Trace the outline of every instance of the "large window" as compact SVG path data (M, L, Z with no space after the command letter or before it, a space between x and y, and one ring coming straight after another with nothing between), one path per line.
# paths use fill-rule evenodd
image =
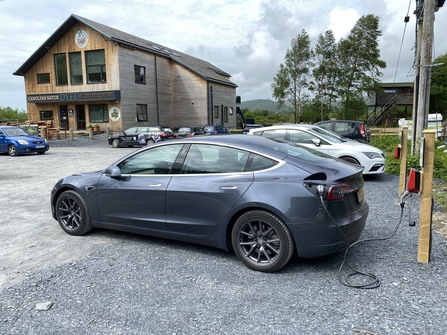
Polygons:
M53 111L51 110L44 111L46 110L42 111L40 111L40 120L53 120Z
M68 85L68 81L67 66L66 54L56 54L55 56L54 54L54 59L56 78L56 85Z
M139 104L136 105L136 109L137 121L140 122L146 121L148 120L147 113L147 105Z
M71 84L83 84L82 62L81 58L81 54L80 52L76 52L74 53L69 53L69 60L70 70L71 80Z
M134 65L135 83L146 84L146 74L145 67Z
M106 104L91 104L93 105L89 105L89 119L90 123L107 122L109 121L108 112L108 105Z
M228 107L224 107L223 115L224 119L224 122L228 122Z
M37 83L40 84L45 84L50 83L50 74L48 73L45 73L41 74L37 74Z
M95 50L93 51L86 51L85 54L86 61L87 81L89 83L97 83L106 82L106 73L105 54L104 50Z

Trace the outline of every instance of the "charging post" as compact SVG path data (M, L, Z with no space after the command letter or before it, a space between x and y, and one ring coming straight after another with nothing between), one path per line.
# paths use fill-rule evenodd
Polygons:
M400 155L400 171L399 190L399 194L402 194L405 190L406 186L407 172L407 153L408 131L408 126L403 126L402 129L401 134Z
M421 162L422 172L420 204L419 230L418 249L418 263L427 263L430 261L431 237L432 211L432 187L434 163L434 156L435 134L435 130L426 130L422 132L424 134L421 153Z

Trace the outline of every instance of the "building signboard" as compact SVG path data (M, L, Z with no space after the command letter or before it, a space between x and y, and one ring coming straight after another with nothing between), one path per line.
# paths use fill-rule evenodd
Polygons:
M35 94L27 95L27 99L28 103L36 103L71 102L94 101L114 100L117 101L121 100L120 92L118 89L114 91L107 91L85 92L56 93L46 94Z

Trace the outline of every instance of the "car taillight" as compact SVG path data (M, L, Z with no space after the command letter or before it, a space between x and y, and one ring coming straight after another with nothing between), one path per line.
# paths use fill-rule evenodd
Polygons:
M328 191L327 190L326 200L330 201L333 200L337 200L341 199L346 195L352 192L353 192L353 190L350 185L346 184L342 184L338 185L335 185L330 187Z
M367 138L366 137L365 127L364 124L361 124L360 128L360 132L363 138Z
M164 137L167 135L163 132L162 131L159 135L159 136Z

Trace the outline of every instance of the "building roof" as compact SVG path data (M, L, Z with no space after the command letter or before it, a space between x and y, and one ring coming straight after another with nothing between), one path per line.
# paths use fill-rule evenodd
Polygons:
M205 79L226 85L237 87L238 86L228 79L232 76L208 62L161 45L118 30L91 20L72 14L31 56L23 65L13 73L15 75L24 76L44 55L50 51L52 47L58 43L60 39L68 33L78 22L82 23L101 34L103 37L124 47L132 48L169 58Z

